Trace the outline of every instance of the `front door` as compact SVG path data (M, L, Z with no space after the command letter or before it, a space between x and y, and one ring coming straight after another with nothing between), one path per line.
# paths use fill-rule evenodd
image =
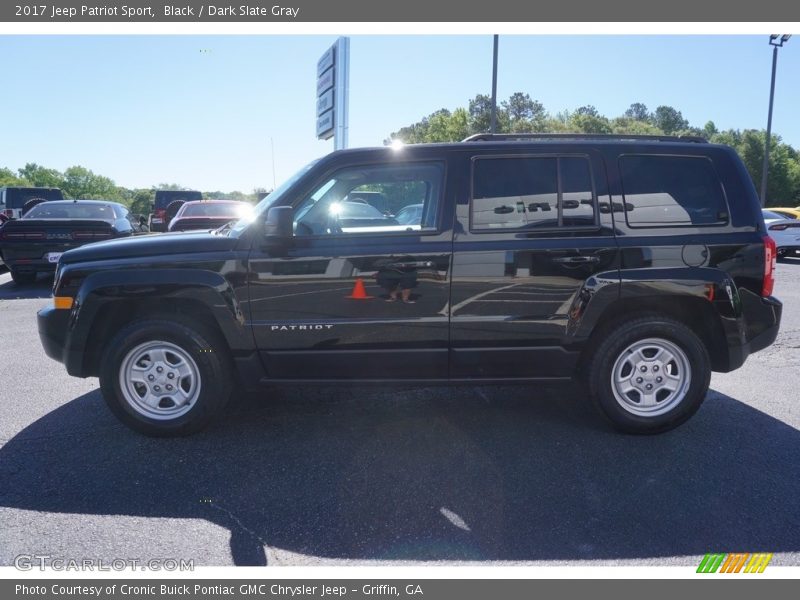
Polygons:
M290 247L275 255L255 242L249 260L249 310L256 342L270 380L438 379L447 377L449 332L447 309L452 251L452 219L445 219L447 198L444 182L445 164L436 162L394 162L390 164L344 165L327 173L293 204L295 236Z

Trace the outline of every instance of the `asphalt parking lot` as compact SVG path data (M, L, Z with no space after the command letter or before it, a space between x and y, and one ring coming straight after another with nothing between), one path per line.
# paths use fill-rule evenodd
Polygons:
M11 565L19 554L42 554L69 559L193 559L196 565L372 564L381 561L475 562L483 563L696 565L705 552L774 552L773 565L800 565L800 259L778 265L776 295L785 302L781 334L773 346L751 357L740 371L712 377L712 389L697 416L677 430L654 438L615 434L598 418L577 387L336 388L284 388L245 401L230 418L193 438L152 440L125 429L107 411L94 379L74 379L43 353L36 332L35 311L48 302L51 280L20 288L0 273L0 565Z

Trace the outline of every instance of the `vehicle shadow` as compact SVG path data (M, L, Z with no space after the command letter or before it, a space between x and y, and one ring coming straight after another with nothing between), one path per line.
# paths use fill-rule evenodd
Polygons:
M701 410L688 424L662 436L627 436L612 432L586 406L579 390L568 385L541 390L535 399L525 387L428 389L378 391L365 388L277 390L268 404L247 402L229 419L203 433L184 439L149 439L126 430L107 413L97 390L75 399L26 428L0 448L0 506L47 512L206 519L230 530L231 560L238 565L266 565L265 545L302 554L341 559L519 561L596 559L608 561L735 551L793 552L800 550L800 432L734 398L712 391Z
M30 284L19 284L12 282L10 274L7 270L0 270L0 300L5 299L25 299L48 298L52 295L53 280L53 276L40 274L35 282Z

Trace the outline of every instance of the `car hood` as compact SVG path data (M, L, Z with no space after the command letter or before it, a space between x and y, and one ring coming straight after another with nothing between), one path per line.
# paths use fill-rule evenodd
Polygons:
M66 264L101 260L155 256L174 255L232 250L236 245L237 239L211 233L207 231L198 232L156 234L131 237L92 243L66 252L61 258L61 262Z

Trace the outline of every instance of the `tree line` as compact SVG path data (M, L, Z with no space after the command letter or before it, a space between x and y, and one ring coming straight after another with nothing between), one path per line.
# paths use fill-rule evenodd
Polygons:
M746 129L718 130L713 121L709 121L701 128L690 125L680 111L670 106L659 106L651 112L644 103L633 103L622 115L611 118L600 114L594 106L588 105L554 114L549 113L542 104L525 93L517 92L498 105L495 130L499 133L588 133L611 134L678 135L700 136L712 142L729 145L739 153L758 190L761 181L766 134L764 130ZM121 202L138 214L148 214L157 190L183 189L180 185L163 183L152 187L131 189L116 185L113 180L81 166L71 166L62 172L32 162L15 171L0 166L0 186L59 187L66 198L103 199ZM479 94L464 107L437 110L419 121L390 134L387 143L397 140L407 143L419 143L459 141L471 135L490 131L491 99L488 95ZM767 206L800 206L800 153L790 145L782 142L780 136L773 134L771 138L767 194ZM254 202L266 195L268 190L257 188L250 193L211 191L202 192L204 198L228 199Z
M734 148L742 159L757 189L760 189L766 136L765 130L747 129L718 130L713 121L709 121L701 128L691 125L675 107L659 106L652 111L643 103L634 103L621 115L612 118L601 114L594 106L588 105L554 114L549 113L542 104L525 93L517 92L498 104L496 118L496 133L566 133L664 135L683 135L700 136L713 143L725 144ZM451 111L445 108L436 111L417 122L391 133L386 144L396 140L407 143L446 142L461 140L471 135L490 131L491 113L491 96L479 94L465 106ZM780 136L773 134L771 138L767 190L767 206L800 206L800 155L795 148L782 142Z
M184 188L176 184L163 183L149 188L139 188L131 189L116 185L112 179L98 174L82 166L71 166L62 172L33 163L29 163L15 171L6 167L0 167L0 186L41 187L56 187L61 189L65 199L101 199L119 202L127 206L135 214L148 214L157 190L179 190ZM259 188L249 194L238 191L231 192L211 191L203 192L203 198L225 199L255 202L268 193L265 189Z

